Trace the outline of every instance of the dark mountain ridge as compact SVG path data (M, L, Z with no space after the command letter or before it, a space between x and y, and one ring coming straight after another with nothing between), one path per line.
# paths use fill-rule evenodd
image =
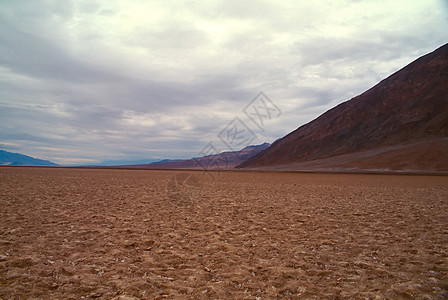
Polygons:
M57 166L57 164L47 160L38 159L33 157L17 153L7 152L9 151L0 150L0 165L19 166Z
M259 145L250 145L239 151L229 151L207 156L183 160L164 160L148 164L135 165L117 166L115 167L126 168L134 168L157 169L228 169L232 169L237 165L269 147L270 143L264 143Z
M431 53L421 57L393 74L362 94L331 109L312 121L300 127L274 143L270 147L239 165L238 168L259 168L277 166L290 166L294 169L300 169L300 163L331 158L352 153L371 152L376 148L378 153L370 153L370 167L375 169L375 159L371 158L384 152L379 149L395 145L414 145L419 142L435 143L434 154L426 153L430 156L439 155L443 163L438 168L448 170L448 139L448 43ZM354 162L341 164L334 162L326 165L334 167L359 167ZM408 153L404 159L411 161L413 157L422 156L417 153ZM387 161L378 161L378 168L387 168ZM399 155L394 155L394 161L389 162L396 165ZM406 163L400 165L399 169L406 169ZM415 148L417 152L422 151Z

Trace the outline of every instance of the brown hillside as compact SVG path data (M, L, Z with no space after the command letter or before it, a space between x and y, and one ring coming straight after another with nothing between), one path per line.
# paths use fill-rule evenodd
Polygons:
M384 155L378 156L376 161L373 156L367 161L350 160L342 164L335 161L333 167L375 168L406 169L423 168L423 170L448 170L448 161L445 155L437 155L446 151L444 138L448 137L448 43L433 52L420 58L393 74L362 94L333 108L309 123L300 127L275 143L267 149L238 166L240 168L258 168L291 165L294 169L300 163L357 153L399 144L402 155L398 152L384 160ZM406 146L427 141L433 141L435 147L428 149L423 147L406 150ZM420 159L418 164L406 157L412 152L411 158ZM435 142L438 138L442 141Z

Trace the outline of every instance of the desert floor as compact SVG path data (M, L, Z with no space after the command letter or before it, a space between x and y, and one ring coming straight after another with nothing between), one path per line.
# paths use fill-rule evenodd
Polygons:
M448 299L448 177L422 176L240 172L205 173L200 171L177 171L0 167L0 299L85 299L89 298L120 299L184 298L191 299L270 299L274 298L309 299Z

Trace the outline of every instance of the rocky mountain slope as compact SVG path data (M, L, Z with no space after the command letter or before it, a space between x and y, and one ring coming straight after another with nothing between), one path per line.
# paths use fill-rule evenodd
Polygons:
M238 168L249 168L287 170L379 170L448 171L448 43L433 52L421 57L360 95L333 108L309 123L302 126L274 143L270 147L239 165Z

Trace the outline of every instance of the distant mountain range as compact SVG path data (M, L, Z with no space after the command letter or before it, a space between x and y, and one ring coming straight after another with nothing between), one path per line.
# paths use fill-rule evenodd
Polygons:
M218 154L183 160L163 160L149 164L129 165L114 166L120 168L133 168L156 169L202 169L213 170L232 169L239 164L260 152L268 148L271 145L268 143L264 143L259 145L254 145L248 146L241 150L237 151L223 152Z
M365 92L331 109L312 121L298 128L284 137L277 140L271 145L267 143L247 147L239 151L224 152L219 154L183 160L168 160L115 161L103 162L100 166L111 166L115 168L174 169L240 169L298 171L363 172L375 172L448 173L448 43L430 53L421 57L377 84ZM12 153L0 150L0 165L57 166L55 163L16 153Z
M2 150L0 150L0 165L19 166L59 166L51 161L39 159L29 156L17 153L13 153Z
M122 159L120 160L107 160L96 163L89 164L87 165L82 165L85 166L90 167L90 166L94 167L101 166L108 166L127 165L131 165L148 164L159 161L161 159L146 159L130 160ZM80 165L75 165L78 166Z
M104 161L100 163L81 166L84 167L101 167L124 168L166 169L231 169L254 155L267 148L271 144L267 143L259 145L254 145L248 146L239 151L223 152L219 154L189 159L166 159L162 160L146 159L130 161L132 160L116 160ZM26 155L0 150L0 165L21 166L59 166L51 161L34 158Z
M433 52L421 57L360 95L331 109L309 123L302 126L274 143L268 148L237 166L239 168L270 170L335 171L399 171L448 172L448 43Z

